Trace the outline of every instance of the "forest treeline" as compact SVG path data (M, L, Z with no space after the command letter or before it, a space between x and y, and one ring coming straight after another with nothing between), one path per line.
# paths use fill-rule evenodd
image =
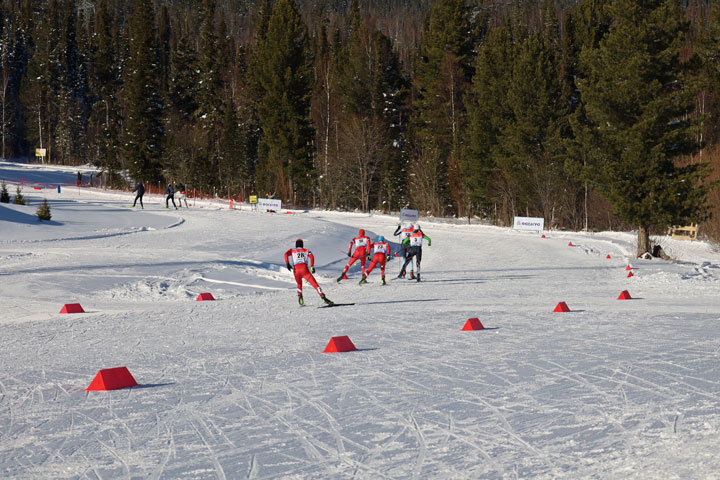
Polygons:
M477 216L507 226L515 215L544 217L549 227L602 229L628 225L639 230L638 254L650 250L648 235L670 225L704 221L712 233L711 207L718 199L714 186L720 90L720 6L716 1L634 0L527 1L401 0L224 0L6 0L0 3L0 156L33 158L36 147L46 149L45 161L70 165L91 163L101 167L112 183L122 187L131 179L159 185L177 181L210 194L233 197L272 192L289 204L330 208L395 211L406 206L436 216Z

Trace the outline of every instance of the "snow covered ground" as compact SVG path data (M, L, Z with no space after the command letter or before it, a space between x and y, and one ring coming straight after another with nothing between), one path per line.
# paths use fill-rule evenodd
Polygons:
M635 239L632 233L533 233L492 227L421 222L433 245L423 249L422 283L396 279L398 258L388 263L388 285L381 287L379 271L372 272L367 285L359 286L358 266L351 269L348 282L334 282L347 259L342 252L359 228L391 239L397 220L390 216L312 211L273 214L231 209L219 202L200 202L189 209L165 210L162 197L146 197L145 210L129 209L133 194L64 186L58 195L54 183L73 184L77 169L34 168L0 162L0 180L22 176L30 206L0 204L0 472L1 478L334 479L623 478L720 479L720 283L720 254L707 242L661 241L678 262L632 260L634 278L625 269ZM317 278L330 299L356 305L325 309L311 286L305 286L306 307L297 306L294 281L284 265L283 253L300 237L316 256ZM98 370L126 365L140 387L102 392L85 392ZM332 336L348 335L359 351L347 353L321 353ZM41 198L49 199L53 219L40 224L33 215ZM486 330L460 331L469 317L479 317ZM85 314L58 314L64 304L78 302ZM195 302L202 292L212 292L217 302ZM567 302L570 313L552 313L559 301ZM622 290L629 290L633 300L616 300Z

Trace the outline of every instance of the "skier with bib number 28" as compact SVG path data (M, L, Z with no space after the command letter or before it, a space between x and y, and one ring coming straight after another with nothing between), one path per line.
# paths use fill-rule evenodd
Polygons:
M359 229L359 235L351 240L347 254L350 258L347 264L344 268L341 274L337 279L338 284L342 280L347 278L346 274L350 267L356 260L360 260L361 266L361 272L364 277L365 275L365 267L367 256L369 252L370 243L370 238L365 235L365 229ZM352 250L354 246L354 253Z
M314 287L325 304L333 306L333 302L328 299L325 295L312 274L315 272L314 263L314 256L308 249L304 248L304 243L302 239L297 239L294 247L285 252L284 256L287 269L294 273L295 279L297 283L297 289L298 301L301 306L304 305L302 293L302 282L304 278L312 287Z
M411 263L414 256L416 259L416 280L420 283L420 273L422 254L422 240L425 239L428 241L428 246L431 246L431 239L422 232L418 223L413 226L414 230L403 242L409 246L407 250L406 259L398 278L403 278L405 275L405 269L408 263Z
M386 262L390 257L390 247L382 235L377 238L377 242L372 243L370 246L371 254L368 254L368 258L371 258L371 262L359 283L360 286L367 282L367 276L369 276L374 267L379 264L381 268L381 285L386 285L385 276L385 270Z

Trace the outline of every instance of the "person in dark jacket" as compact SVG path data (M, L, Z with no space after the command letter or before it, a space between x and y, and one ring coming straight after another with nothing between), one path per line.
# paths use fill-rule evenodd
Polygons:
M167 188L165 193L167 194L166 199L166 208L169 208L169 201L172 200L173 205L175 209L177 209L177 205L175 203L174 198L174 194L175 192L173 187L172 184L168 184Z
M135 188L131 191L136 192L136 196L134 202L132 206L133 208L135 207L138 200L140 201L141 207L143 210L144 208L142 198L145 192L145 188L142 182L138 181Z

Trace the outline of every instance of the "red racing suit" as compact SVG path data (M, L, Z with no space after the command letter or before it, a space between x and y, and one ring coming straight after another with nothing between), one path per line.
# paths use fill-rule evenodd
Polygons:
M381 274L384 278L385 274L385 267L387 258L390 254L390 247L388 243L383 241L384 242L375 242L370 245L372 256L371 262L366 271L366 276L368 276L378 263L381 267Z
M315 288L319 295L323 293L311 272L310 269L314 267L314 256L307 248L292 248L285 252L284 256L286 264L291 265L297 284L297 294L302 296L302 280L305 279L311 286Z
M361 271L364 276L365 272L365 267L367 256L370 250L370 246L371 242L369 237L365 236L360 236L353 238L349 245L348 254L351 257L344 269L342 273L342 277L346 274L350 267L356 260L360 260L361 264ZM350 255L351 251L353 255ZM355 250L353 251L353 246Z

